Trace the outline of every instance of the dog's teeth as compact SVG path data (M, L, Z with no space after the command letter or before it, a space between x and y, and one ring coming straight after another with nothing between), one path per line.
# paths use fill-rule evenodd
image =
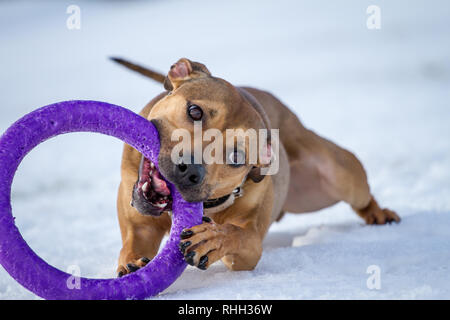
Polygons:
M162 203L160 204L156 204L157 207L161 208L165 208L167 205L167 203Z
M142 190L145 192L149 191L148 190L148 186L149 188L148 183L149 182L145 182L143 186L142 185Z
M153 169L155 167L154 163L151 162L150 165L151 168Z

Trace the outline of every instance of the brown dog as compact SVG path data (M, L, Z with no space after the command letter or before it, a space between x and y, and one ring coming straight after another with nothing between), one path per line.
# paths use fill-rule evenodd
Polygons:
M312 212L332 205L340 201L346 201L367 224L382 224L401 221L395 212L380 208L370 192L365 172L361 164L353 154L305 128L291 111L270 93L248 87L236 87L222 79L213 77L204 65L187 59L181 59L171 67L167 77L121 59L113 58L116 62L164 84L166 91L157 96L141 111L141 115L154 123L160 133L161 147L158 161L160 173L156 171L152 163L130 146L125 145L122 162L122 177L118 197L118 213L123 244L119 259L118 274L120 276L136 270L148 263L156 254L163 236L170 230L171 222L170 214L171 203L170 192L161 175L173 183L188 202L204 202L204 216L202 224L183 231L181 235L180 248L189 264L205 269L218 260L222 260L227 267L233 270L252 270L261 257L263 240L272 222L280 219L285 212L297 213ZM227 164L188 164L172 161L171 152L177 142L170 138L175 129L183 128L193 133L195 121L201 121L203 130L215 128L222 132L228 129L279 129L280 140L278 162L279 170L276 175L261 176L261 169L264 165L260 158L255 164L247 164L248 145L229 148L224 146L224 155L233 161Z

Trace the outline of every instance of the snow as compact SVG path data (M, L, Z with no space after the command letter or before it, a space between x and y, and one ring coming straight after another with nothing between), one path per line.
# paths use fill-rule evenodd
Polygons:
M294 110L306 126L356 153L367 170L373 193L382 205L396 210L403 219L399 225L367 226L343 203L313 214L287 216L279 223L273 225L265 241L262 259L254 271L230 272L219 262L205 272L189 267L179 279L155 299L450 299L450 126L450 57L449 26L450 4L446 1L375 1L381 10L381 30L368 30L366 9L374 1L245 1L210 2L205 0L175 1L130 1L126 2L76 1L81 9L81 30L68 30L66 9L73 1L17 1L0 3L0 82L2 102L0 108L0 132L24 114L44 105L68 99L94 99L121 105L137 112L161 90L160 86L115 65L106 59L109 55L122 56L164 71L179 58L185 56L205 63L213 73L232 82L267 89L275 94ZM64 270L73 265L79 266L84 277L113 277L121 244L115 207L122 143L112 138L89 134L71 134L48 141L31 152L20 167L13 185L13 208L17 223L25 239L37 253L50 263ZM0 299L36 299L34 295L20 286L0 266ZM379 266L381 285L380 291L367 288L367 267Z

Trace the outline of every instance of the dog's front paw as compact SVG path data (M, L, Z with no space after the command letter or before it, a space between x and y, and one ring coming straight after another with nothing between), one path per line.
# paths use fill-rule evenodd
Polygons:
M134 272L147 265L150 261L150 259L146 257L142 257L142 258L131 260L123 265L119 265L118 269L117 270L117 277L121 277L127 274Z
M185 261L189 264L197 267L202 270L206 270L210 265L224 257L230 247L230 237L233 227L234 226L228 224L222 225L216 224L208 217L202 217L203 223L188 229L183 230L180 236L181 240L179 244L179 248L184 257Z

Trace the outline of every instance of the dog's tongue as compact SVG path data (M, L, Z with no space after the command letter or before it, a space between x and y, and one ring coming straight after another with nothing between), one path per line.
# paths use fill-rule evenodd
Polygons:
M171 194L166 182L162 178L151 161L143 157L140 167L139 174L139 178L138 187L145 189L144 192L147 192L148 188L146 186L148 181L150 182L152 189L160 195L167 196Z
M154 170L151 175L151 180L152 188L158 193L162 195L166 196L170 195L170 191L165 181L161 179L161 175L160 177L158 170Z

